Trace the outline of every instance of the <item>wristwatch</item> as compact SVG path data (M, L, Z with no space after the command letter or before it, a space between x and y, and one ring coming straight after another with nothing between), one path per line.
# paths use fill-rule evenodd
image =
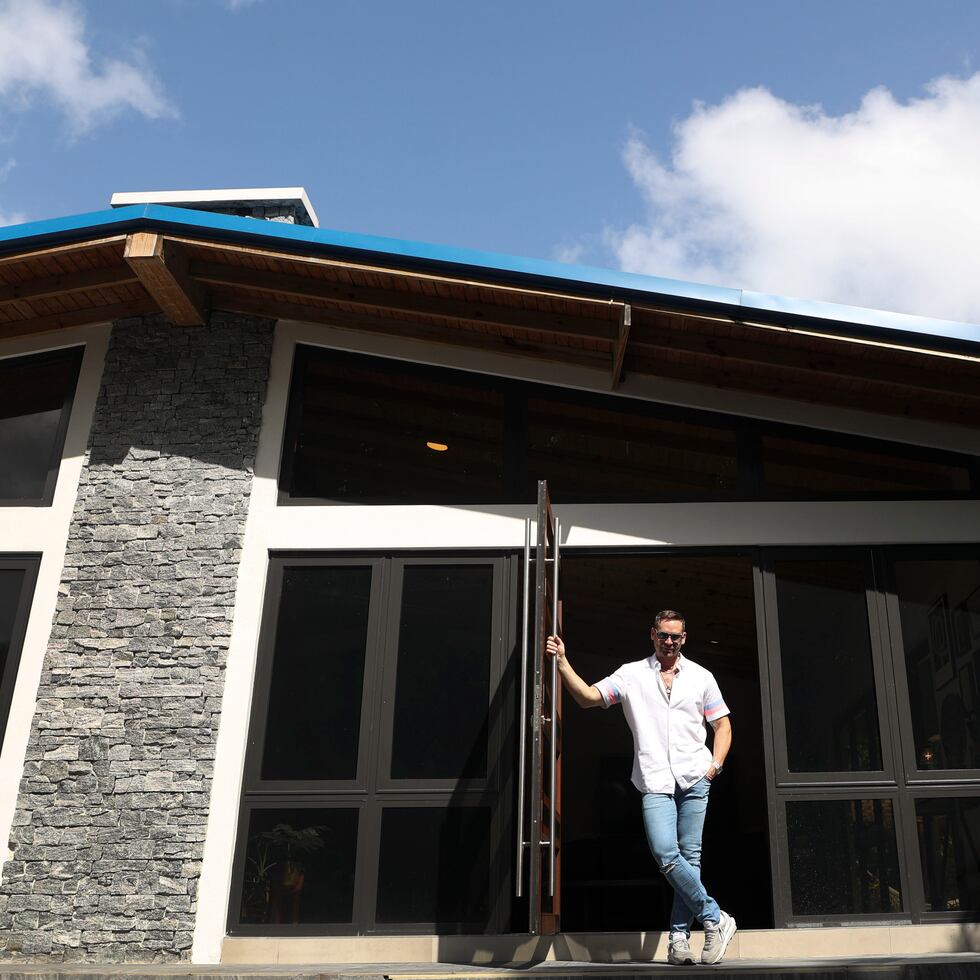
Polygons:
M723 770L723 764L717 762L713 760L711 765L715 768L715 775L720 774Z

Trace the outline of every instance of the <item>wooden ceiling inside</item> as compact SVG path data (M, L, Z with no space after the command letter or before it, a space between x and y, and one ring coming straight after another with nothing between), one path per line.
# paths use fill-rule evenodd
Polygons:
M158 312L180 328L202 324L211 309L323 324L599 368L607 373L610 388L616 388L625 373L674 378L724 388L977 427L980 422L980 357L900 347L862 338L821 335L819 325L812 330L741 322L723 315L709 316L648 305L466 278L460 274L425 271L382 265L172 236L149 231L106 237L0 257L0 339Z

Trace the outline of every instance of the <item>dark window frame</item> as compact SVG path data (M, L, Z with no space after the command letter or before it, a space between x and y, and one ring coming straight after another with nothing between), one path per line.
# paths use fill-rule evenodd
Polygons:
M27 627L33 602L41 558L40 554L10 554L0 554L0 569L24 572L11 633L11 637L6 660L0 675L0 748L4 743L9 715L20 667Z
M503 492L499 499L479 501L485 504L529 503L531 480L540 475L527 473L527 402L532 397L609 410L628 410L640 417L711 427L735 435L735 487L728 493L626 496L611 494L580 501L577 497L559 503L623 503L779 501L860 501L977 499L980 495L980 456L810 427L612 395L423 364L395 358L342 351L301 341L294 346L278 473L278 501L279 506L367 505L453 503L440 500L405 502L390 497L326 498L289 496L295 457L294 451L301 415L304 370L307 360L326 357L338 363L437 381L441 380L502 393L504 401ZM766 490L763 469L762 442L764 436L794 439L822 446L893 455L896 461L911 460L965 468L971 487L963 492L829 492L807 495Z
M269 711L269 693L274 661L276 633L284 568L288 566L313 567L370 567L372 571L370 594L371 608L382 601L381 559L361 556L316 558L308 554L293 557L276 553L270 557L262 606L263 614L259 637L259 650L264 653L258 657L252 697L244 779L250 793L256 796L323 792L361 794L368 792L371 779L367 761L375 748L369 708L370 693L377 680L378 650L384 640L373 617L368 621L364 679L361 697L359 748L356 776L349 780L271 780L262 778L262 766Z
M926 912L915 812L915 800L942 797L980 798L980 770L947 770L909 776L909 748L914 752L911 717L896 597L889 577L888 562L903 559L936 560L980 557L980 544L949 544L786 547L774 546L757 549L759 566L755 569L763 712L769 750L766 758L773 882L774 921L777 927L872 923L959 923L976 920L977 910ZM891 778L867 779L863 773L828 774L841 780L827 782L823 773L813 780L783 781L774 760L787 754L780 687L777 701L778 662L777 615L772 590L764 578L774 562L782 558L832 558L866 552L873 572L873 595L868 595L869 619L873 608L880 636L880 664L876 664L875 677L883 760L887 746L894 763ZM785 805L789 801L892 798L904 911L890 914L800 916L793 914Z
M912 858L918 859L918 849L909 850L910 831L914 838L914 825L908 828L907 807L903 806L896 787L836 787L817 790L796 789L779 793L774 814L774 851L778 851L780 864L783 874L774 893L777 927L807 926L814 925L826 926L881 923L890 925L915 923L917 919L912 901L911 880L918 875L911 872ZM788 803L806 802L880 800L891 800L894 824L900 888L902 893L903 908L900 912L836 913L808 915L794 913L792 903L788 825L786 813Z
M514 677L517 648L516 593L519 562L510 549L475 549L464 551L270 551L263 607L226 928L228 935L280 935L284 936L430 934L441 924L432 922L386 923L379 929L375 921L381 819L385 809L392 806L491 806L491 839L511 840L513 777L508 769L493 780L389 780L385 766L390 765L390 746L384 748L383 737L393 727L393 693L396 674L397 617L400 579L406 565L490 565L493 569L493 637L490 695L492 706L495 683L505 688ZM262 780L261 766L268 712L268 687L275 652L275 634L283 567L292 566L373 567L356 781ZM239 922L248 828L253 809L356 807L359 811L354 893L353 922L335 924L252 924ZM512 869L491 862L490 918L486 924L458 923L457 933L470 927L492 934L505 932L510 911L509 896ZM487 761L511 759L513 748L512 724L498 711L491 710Z
M910 852L916 859L916 873L911 876L917 908L921 909L918 920L922 923L961 923L965 921L975 922L980 914L980 909L969 909L958 911L925 911L925 887L921 873L921 859L916 822L915 804L917 800L926 800L964 798L977 799L980 794L968 792L970 785L935 785L927 787L917 784L908 787L906 804L910 814L910 837L912 848Z
M878 577L882 584L883 602L891 637L892 665L900 716L900 749L903 762L903 779L909 787L936 788L947 786L980 788L980 767L971 769L923 770L917 769L910 696L898 598L890 562L907 560L934 561L962 559L980 559L980 544L960 544L933 547L917 545L880 548Z
M888 709L890 691L887 648L887 637L883 635L872 557L868 548L830 547L764 549L764 556L760 559L764 592L765 628L769 646L768 659L773 717L775 786L780 790L820 786L858 785L864 787L895 786L900 759L894 750L893 719ZM865 597L868 615L869 638L876 703L878 711L878 729L882 766L879 770L795 772L789 769L781 650L780 649L775 564L784 560L807 560L818 561L822 560L861 560L865 575Z
M53 443L43 492L39 498L0 498L0 507L48 507L52 505L61 464L64 454L65 444L73 406L81 373L81 369L85 348L84 344L44 352L21 355L0 359L0 368L11 366L15 368L20 363L30 361L40 363L63 360L67 362L74 361L74 381L67 387L63 400L57 432Z

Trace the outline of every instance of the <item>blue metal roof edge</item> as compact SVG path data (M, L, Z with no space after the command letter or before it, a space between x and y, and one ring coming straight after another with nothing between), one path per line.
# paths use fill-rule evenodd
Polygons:
M980 325L773 295L587 266L325 229L162 205L133 205L0 228L0 254L25 245L74 240L92 233L110 234L147 226L162 227L182 233L205 232L221 238L270 243L297 248L354 253L365 256L395 256L413 263L475 270L498 279L535 280L613 298L678 300L704 309L719 308L748 320L754 317L771 322L792 321L798 325L819 322L827 332L840 333L849 327L868 331L914 335L972 344L980 344Z

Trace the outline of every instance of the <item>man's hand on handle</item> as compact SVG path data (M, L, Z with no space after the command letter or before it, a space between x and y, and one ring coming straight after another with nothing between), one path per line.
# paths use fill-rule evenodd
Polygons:
M566 662L565 657L565 646L560 637L554 636L548 636L546 643L546 651L549 656L557 656L559 668Z
M596 686L586 684L572 667L567 658L565 646L560 637L553 635L546 638L546 654L557 659L557 667L561 675L564 687L580 707L587 708L602 706L603 702L602 696Z

